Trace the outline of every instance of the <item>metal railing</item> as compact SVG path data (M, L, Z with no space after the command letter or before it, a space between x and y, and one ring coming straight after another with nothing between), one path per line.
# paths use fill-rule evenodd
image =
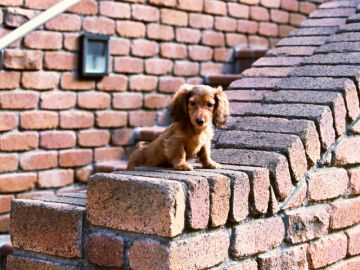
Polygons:
M58 15L64 12L71 7L76 4L83 0L63 0L30 20L0 39L0 51L1 51L8 46L17 40L23 37L30 32L35 29L44 24Z

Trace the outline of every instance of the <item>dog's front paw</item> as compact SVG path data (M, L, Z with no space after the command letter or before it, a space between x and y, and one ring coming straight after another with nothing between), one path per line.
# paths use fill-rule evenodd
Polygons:
M211 160L212 161L209 161L203 164L203 168L212 169L220 169L221 167L221 165L220 164L216 162Z
M193 170L193 166L190 164L185 162L183 163L177 164L175 167L175 169L180 170L187 171L191 171Z

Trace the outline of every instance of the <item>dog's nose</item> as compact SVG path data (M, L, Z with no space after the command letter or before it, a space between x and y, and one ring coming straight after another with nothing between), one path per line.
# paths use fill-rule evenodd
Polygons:
M204 120L203 120L199 118L197 118L196 121L196 123L200 126L204 124Z

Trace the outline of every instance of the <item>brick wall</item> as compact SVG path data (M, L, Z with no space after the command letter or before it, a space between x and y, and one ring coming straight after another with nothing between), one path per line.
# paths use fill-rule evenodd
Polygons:
M9 203L12 198L30 198L36 195L48 194L77 181L86 182L92 171L92 163L125 158L128 145L134 144L134 128L163 123L165 115L163 111L177 87L184 82L200 83L203 75L224 72L233 63L232 52L234 47L271 47L280 37L284 37L302 22L321 0L304 2L292 0L192 1L157 0L141 1L105 1L85 0L14 44L4 52L4 66L0 74L0 200L0 233L9 231ZM111 50L110 75L100 80L81 80L76 77L78 46L78 38L82 32L91 32L111 35ZM59 1L0 0L0 37Z

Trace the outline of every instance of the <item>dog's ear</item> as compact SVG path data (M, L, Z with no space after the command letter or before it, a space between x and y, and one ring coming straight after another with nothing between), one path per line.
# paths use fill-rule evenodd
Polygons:
M169 108L170 110L171 116L174 122L187 122L188 120L188 113L187 106L188 98L190 97L193 87L193 85L185 84L183 84L177 91L174 96L171 103Z
M229 103L226 95L221 86L220 86L215 89L215 98L216 102L215 107L213 118L213 123L215 127L220 128L224 127L227 121L229 114Z

